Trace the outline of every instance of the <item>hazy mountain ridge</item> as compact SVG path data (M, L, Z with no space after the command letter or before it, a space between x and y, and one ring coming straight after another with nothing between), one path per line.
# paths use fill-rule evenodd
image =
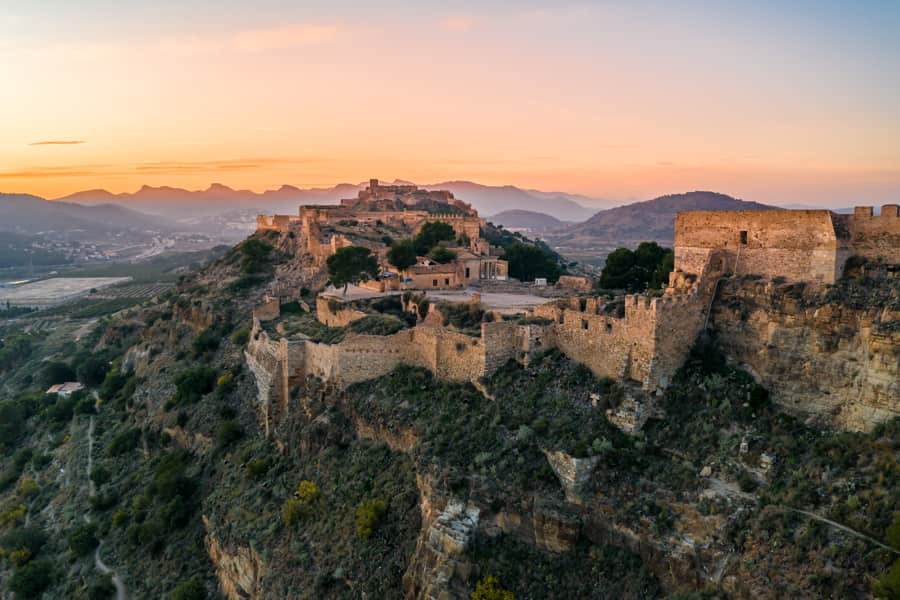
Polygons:
M508 210L488 217L488 221L497 225L501 225L509 229L526 229L534 231L541 231L549 229L556 229L564 227L570 224L555 217L542 212L523 210Z
M146 214L118 204L100 203L89 206L70 202L52 202L36 196L25 194L8 194L0 193L0 229L30 234L49 231L64 231L83 230L90 233L105 233L118 230L153 230L166 231L176 229L175 223L158 216Z
M84 204L113 203L145 212L177 219L213 215L229 210L244 209L255 209L261 212L294 214L300 204L336 204L343 198L352 198L367 185L342 183L329 188L313 188L303 189L289 185L258 193L250 190L236 190L221 184L214 183L204 190L188 190L168 186L154 187L145 185L135 192L114 194L105 190L87 190L56 199L60 201ZM543 192L523 189L513 186L489 186L466 181L450 181L420 186L426 189L449 190L458 198L473 205L482 214L494 214L509 210L528 210L550 212L556 217L563 220L582 221L595 212L595 208L584 207L579 201L598 203L587 197L556 192ZM398 179L397 183L409 183Z
M568 244L601 240L623 243L650 240L671 244L674 239L674 221L678 212L693 210L771 210L780 208L755 202L740 200L724 194L707 191L694 191L685 193L665 195L654 199L600 211L585 222L575 225L564 232L556 241Z

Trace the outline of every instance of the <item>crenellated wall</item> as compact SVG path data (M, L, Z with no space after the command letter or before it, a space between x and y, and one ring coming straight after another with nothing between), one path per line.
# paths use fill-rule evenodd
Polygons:
M724 253L723 270L738 275L753 274L802 281L832 284L842 276L846 259L853 255L895 264L900 263L900 217L897 205L885 205L877 217L871 207L856 207L853 215L839 215L826 210L716 211L691 211L678 213L675 224L675 268L688 273L698 273L710 253L716 249Z

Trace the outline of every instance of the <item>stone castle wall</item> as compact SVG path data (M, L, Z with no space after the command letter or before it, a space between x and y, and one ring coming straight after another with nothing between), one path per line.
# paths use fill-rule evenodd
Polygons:
M721 250L724 259L723 270L739 274L755 274L786 277L790 279L833 283L841 274L843 263L838 264L836 257L838 243L830 212L825 210L774 210L770 211L695 211L678 213L675 225L675 268L688 273L699 273L712 250Z
M355 321L368 316L365 312L356 309L351 306L344 304L332 309L333 304L341 304L334 300L320 294L316 300L316 318L324 324L330 327L344 327Z
M881 209L881 215L874 216L871 207L857 207L852 217L842 215L850 234L852 250L853 254L874 260L882 260L888 263L900 264L900 216L897 205L884 205Z
M697 273L712 250L720 250L725 254L724 270L737 275L753 274L802 281L832 284L842 276L846 259L853 255L895 264L900 263L900 217L897 205L884 205L880 215L874 216L872 207L857 207L853 215L839 215L827 210L715 211L693 211L678 213L675 226L675 268L688 273Z

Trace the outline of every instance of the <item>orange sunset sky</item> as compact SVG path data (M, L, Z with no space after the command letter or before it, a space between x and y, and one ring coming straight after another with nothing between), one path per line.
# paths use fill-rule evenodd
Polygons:
M204 188L213 182L260 191L282 185L323 186L378 177L427 183L455 179L576 192L613 200L643 199L670 192L710 189L757 201L839 206L900 200L900 15L898 2L733 3L575 2L373 2L133 2L44 0L0 3L0 191L32 193L52 198L92 187L131 192L144 184Z

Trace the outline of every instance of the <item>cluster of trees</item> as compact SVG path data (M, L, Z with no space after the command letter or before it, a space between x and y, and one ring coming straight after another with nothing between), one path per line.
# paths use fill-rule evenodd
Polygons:
M534 281L535 278L545 278L552 283L557 281L562 273L562 269L559 264L556 255L537 245L531 245L516 241L505 248L504 258L508 263L510 276L525 282Z
M358 246L347 246L339 249L327 259L326 264L331 283L336 287L343 286L345 294L349 283L355 283L364 277L375 277L378 273L378 265L376 257L372 255L371 250L367 248Z
M634 251L624 248L618 248L608 255L599 280L599 286L603 289L625 290L630 293L636 293L643 292L649 289L658 289L668 281L668 276L674 267L674 252L670 249L662 247L657 242L642 242Z
M457 238L452 226L442 222L427 222L414 238L395 241L388 252L388 259L393 266L402 271L416 264L418 256L426 256L439 263L448 263L454 261L457 255L442 244Z
M239 248L241 258L240 263L241 271L246 274L252 274L261 272L266 270L269 265L269 258L273 248L267 243L255 238L250 238L241 244Z

